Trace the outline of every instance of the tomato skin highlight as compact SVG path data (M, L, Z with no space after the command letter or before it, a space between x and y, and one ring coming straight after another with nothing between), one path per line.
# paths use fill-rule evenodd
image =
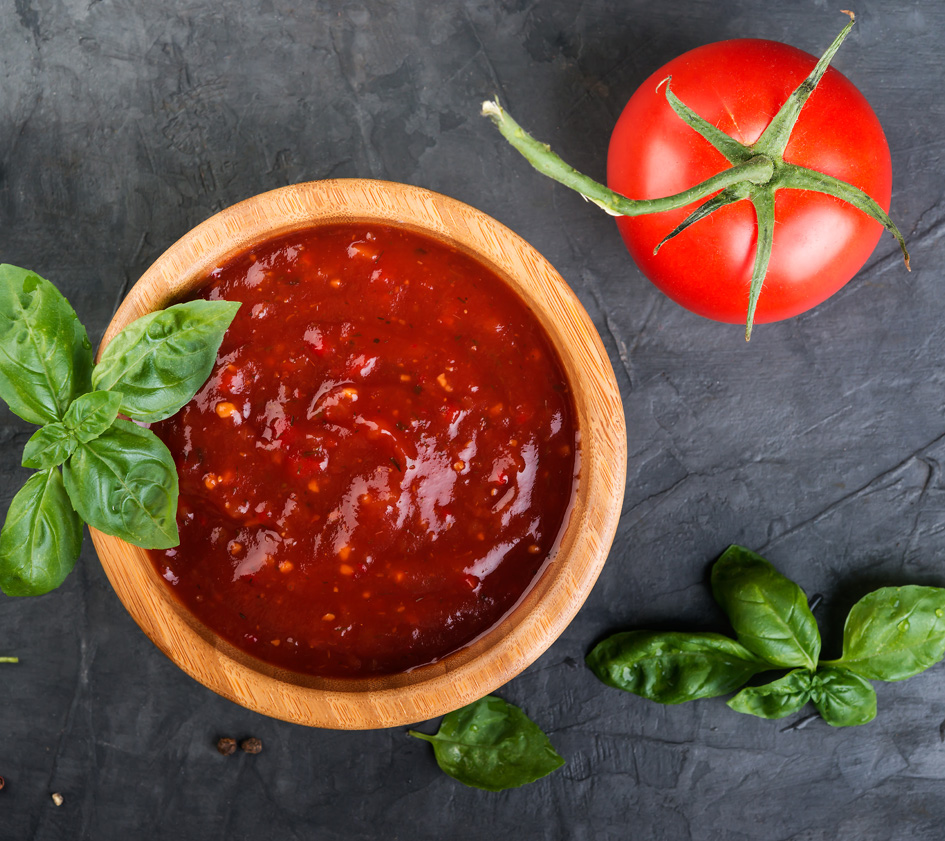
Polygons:
M729 167L724 157L673 112L666 100L663 81L671 75L673 92L698 114L743 144L754 144L778 110L816 64L816 58L787 44L755 39L739 39L701 46L670 61L647 79L629 100L612 133L608 156L608 187L630 198L655 198L681 192ZM671 299L697 314L722 322L745 323L757 233L754 207L746 199L721 209L671 239L654 255L654 247L698 205L648 216L618 217L616 221L627 248L643 273ZM757 324L786 319L816 306L846 284L867 261L882 233L882 225L840 199L809 191L782 189L776 193L774 245L754 320ZM831 66L803 108L784 153L784 161L833 175L865 191L888 212L891 194L891 158L880 122L864 97L848 79Z

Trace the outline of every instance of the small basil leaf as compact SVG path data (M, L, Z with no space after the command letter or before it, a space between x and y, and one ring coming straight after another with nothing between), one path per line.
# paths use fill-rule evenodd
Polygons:
M155 422L171 416L190 400L208 378L224 335L241 304L235 302L198 300L172 306L167 309L146 315L132 323L108 344L93 372L92 383L96 389L116 391L122 395L121 412L137 420Z
M812 679L811 700L825 722L835 727L852 726L868 723L875 717L877 710L877 702L875 690L867 680L843 669L827 668L818 671Z
M32 596L44 594L58 587L72 570L80 553L83 537L82 522L73 508L65 491L59 470L54 468L32 475L12 500L0 537L0 587L8 596Z
M494 696L488 696L446 716L442 720L438 733L432 736L409 730L410 735L432 743L438 766L446 773L466 785L491 791L499 791L524 785L545 776L563 765L565 760L555 751L547 737L525 714L521 709Z
M75 397L89 390L92 365L92 350L86 331L68 302L50 282L27 270L4 264L0 266L0 395L16 415L31 423L40 424L61 420L66 409Z
M45 470L63 463L73 452L77 443L71 432L61 422L53 422L45 425L39 429L31 436L24 449L22 460L22 466L36 469Z
M777 680L762 686L745 688L727 702L728 706L738 712L750 714L767 719L779 719L792 714L803 708L810 698L811 686L811 672L805 669L797 669Z
M151 432L123 419L119 419L99 437L79 445L64 469L65 487L77 511L89 525L141 547L158 549L176 546L179 541L176 519L178 492L178 478L173 458L163 443Z
M820 654L821 642L818 626L802 590L792 581L781 574L764 558L740 546L731 546L714 565L711 580L714 597L729 617L739 642L755 654L775 666L815 668Z
M745 648L730 638L713 633L693 633L633 631L615 634L599 643L586 658L587 664L598 678L609 685L664 704L673 704L725 694L740 687L755 674L768 668Z
M64 417L63 424L75 437L80 443L86 443L96 438L108 429L117 418L122 399L121 394L104 391L95 391L80 396L71 404Z
M882 588L867 595L853 606L845 622L842 659L831 663L867 679L889 681L899 681L916 675L938 662L945 656L945 589L910 585L897 588Z

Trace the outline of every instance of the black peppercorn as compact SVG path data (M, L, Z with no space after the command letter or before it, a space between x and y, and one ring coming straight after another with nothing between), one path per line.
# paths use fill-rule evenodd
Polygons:
M234 754L237 748L237 744L235 739L227 737L219 739L216 745L217 749L222 755L227 756Z
M251 754L257 754L261 752L262 748L262 743L260 739L254 737L245 739L240 742L240 748L245 752Z

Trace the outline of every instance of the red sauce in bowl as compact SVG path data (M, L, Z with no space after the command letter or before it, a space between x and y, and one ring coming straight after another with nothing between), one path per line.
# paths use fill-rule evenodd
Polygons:
M193 400L173 417L152 427L175 456L180 480L179 547L149 553L155 567L187 608L206 626L242 650L277 667L325 677L360 677L398 673L443 658L493 628L516 605L553 555L571 504L577 471L577 435L571 396L560 362L536 317L498 276L467 254L416 232L387 225L327 225L268 241L213 272L201 296L243 302L224 340L212 375Z

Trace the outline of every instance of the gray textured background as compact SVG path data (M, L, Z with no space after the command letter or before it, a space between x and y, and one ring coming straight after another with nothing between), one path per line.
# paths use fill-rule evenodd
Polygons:
M887 132L894 163L893 215L909 239L915 271L906 275L889 236L854 281L816 310L784 323L760 326L747 348L739 329L702 320L663 298L630 263L611 219L529 169L478 114L479 101L497 92L518 119L582 170L602 178L609 130L634 88L664 61L698 44L738 36L775 38L819 54L845 21L827 2L586 0L339 2L320 0L0 0L0 260L32 268L55 282L70 298L96 344L125 290L166 247L213 212L258 192L312 178L363 176L407 182L457 197L498 218L542 251L570 283L598 325L625 399L630 455L624 512L611 558L584 609L555 646L499 694L527 709L569 762L564 769L524 789L494 795L465 788L439 773L428 747L399 729L355 734L313 730L262 718L217 697L177 670L137 629L113 593L87 539L79 567L58 592L33 600L0 599L0 651L23 659L0 674L0 839L494 839L770 839L774 841L941 839L945 834L945 666L901 684L878 684L879 716L868 726L835 731L818 720L801 727L736 715L719 699L667 709L602 686L581 664L590 644L607 632L646 625L726 630L706 586L708 565L733 541L764 553L810 593L821 593L826 656L836 656L843 616L855 599L882 583L945 583L945 427L940 356L945 345L942 58L945 6L938 0L861 0L857 27L834 62L871 100ZM18 459L32 429L0 408L2 510L25 477ZM263 738L263 754L223 759L212 746L219 734Z

